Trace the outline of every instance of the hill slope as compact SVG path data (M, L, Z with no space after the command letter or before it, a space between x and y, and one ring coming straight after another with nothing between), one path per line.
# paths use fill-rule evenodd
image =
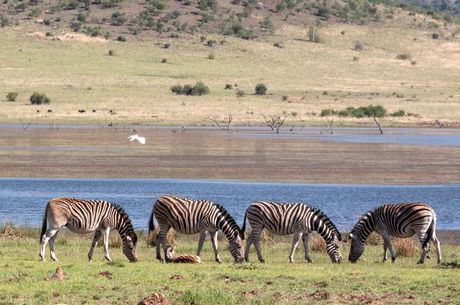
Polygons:
M139 3L134 1L92 3L85 9L85 3L44 1L17 9L19 3L2 5L3 16L7 17L9 26L0 28L0 70L0 99L10 92L18 92L17 101L1 103L0 122L33 123L96 123L212 124L216 121L225 122L230 116L235 124L263 124L265 119L281 117L289 124L323 124L332 120L341 124L370 124L370 119L339 116L321 116L322 110L331 109L338 112L347 108L379 104L400 116L385 116L384 124L445 125L455 126L460 120L460 43L457 25L434 19L429 16L382 5L353 6L339 2L322 6L315 2L299 2L290 9L288 1L268 1L249 5L235 1L219 1L218 7L213 7L214 1L168 1L164 7L157 8L162 2ZM200 80L211 89L209 95L197 96L174 95L169 88L175 85L194 84ZM51 99L51 105L31 106L28 97L35 91L45 92ZM267 95L254 95L254 87L261 82L268 88Z

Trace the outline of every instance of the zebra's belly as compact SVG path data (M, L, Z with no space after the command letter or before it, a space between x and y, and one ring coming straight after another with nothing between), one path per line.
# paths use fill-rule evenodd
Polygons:
M71 232L79 234L88 234L94 232L97 228L98 227L92 228L77 227L70 224L67 224L66 226Z

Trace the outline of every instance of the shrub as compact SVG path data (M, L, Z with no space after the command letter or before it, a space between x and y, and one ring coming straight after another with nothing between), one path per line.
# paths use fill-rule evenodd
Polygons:
M360 42L361 41L356 41L354 46L354 50L359 51L365 50L364 49L364 43Z
M97 26L93 27L86 27L86 33L91 36L95 37L99 35L101 30L100 26Z
M217 9L218 4L218 0L198 0L198 1L197 5L199 9L204 11L210 9L214 10Z
M405 111L400 109L400 110L394 112L390 114L390 116L397 117L401 117L405 116Z
M82 12L80 12L77 16L77 21L82 22L80 23L85 23L87 18L87 15Z
M415 255L416 249L414 242L411 238L404 238L402 239L398 238L393 240L393 245L395 252L396 256L407 257L412 257Z
M167 63L167 59L165 58L164 57L161 61L161 63Z
M10 19L6 16L1 13L0 14L0 27L5 27L9 25L10 23Z
M115 56L115 52L113 50L109 50L108 53L109 56Z
M16 92L8 92L6 96L7 101L14 102L15 102L18 96L18 93Z
M233 85L232 87L232 84L225 84L225 89L224 87L225 90L230 89L232 89Z
M320 43L321 41L321 39L319 35L316 27L312 26L311 26L308 31L308 41L315 43Z
M327 109L322 109L320 115L321 117L334 115L337 114L337 111L329 108Z
M46 94L37 92L35 92L30 96L30 100L31 104L36 105L48 104L51 102L50 98L47 97Z
M283 42L275 42L273 45L278 48L284 48L284 46Z
M117 38L117 40L121 42L125 42L126 41L126 37L122 35L119 35Z
M439 34L437 33L432 33L432 39L439 39Z
M171 91L176 94L179 95L196 96L200 96L208 94L210 90L207 86L202 83L202 82L198 81L194 86L188 84L183 86L179 85L175 85L171 87Z
M208 40L206 45L209 47L213 47L216 42L215 40Z
M383 241L380 235L375 232L372 232L366 240L365 244L370 245L376 246L379 245L383 244Z
M52 23L51 19L47 18L43 20L43 24L47 26L53 25L52 24Z
M319 234L314 233L309 235L309 246L312 252L316 252L325 253L326 251L326 244L324 240Z
M82 23L80 22L73 22L70 27L71 27L71 29L75 32L79 32L82 26Z
M111 24L114 25L118 26L122 25L126 22L126 18L125 13L119 12L114 12L111 16Z
M259 84L257 84L255 88L255 94L258 95L265 95L267 91L267 88L265 84L261 83Z
M214 60L215 59L215 55L212 53L208 54L208 57L207 58L211 60Z
M46 32L45 36L48 37L49 37L53 36L52 32Z
M266 32L273 33L274 31L274 26L269 16L267 16L263 19L264 20L260 22L260 26L263 31L268 31Z
M243 97L245 96L245 92L243 90L239 89L237 89L236 94L237 97Z
M395 57L398 59L403 60L407 60L411 59L411 55L407 53L401 53L403 54L399 54Z

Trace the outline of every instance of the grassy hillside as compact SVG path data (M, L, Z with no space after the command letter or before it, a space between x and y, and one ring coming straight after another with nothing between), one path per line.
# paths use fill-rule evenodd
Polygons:
M379 104L385 107L388 114L383 120L384 124L404 124L430 126L458 126L460 121L460 42L458 25L420 14L380 5L350 9L337 4L324 11L317 3L301 1L293 7L278 8L279 1L270 1L259 9L229 2L223 1L215 8L199 9L200 2L172 1L160 10L151 8L157 1L142 3L127 1L111 5L91 4L87 10L81 2L75 9L68 9L69 2L39 1L37 5L26 5L22 12L15 7L21 3L8 2L1 6L9 25L0 29L0 70L0 99L4 100L0 109L0 121L10 123L93 123L211 124L232 117L232 124L264 124L264 118L277 117L286 118L286 123L299 125L310 124L321 125L332 120L337 124L372 124L372 119L320 115L323 109L343 110L347 108ZM194 85L199 80L210 88L209 95L197 96L174 95L169 88L175 85ZM30 106L29 98L34 91L43 92L51 99L51 105ZM254 87L260 83L266 84L267 95L254 95ZM19 93L16 102L6 102L9 91ZM404 110L403 116L389 116L399 110ZM81 22L77 33L74 25Z
M302 246L297 251L295 264L288 264L289 239L280 239L275 242L268 240L262 245L266 261L265 265L255 262L255 253L251 253L252 262L239 265L233 264L224 240L219 242L223 264L219 265L213 261L213 255L209 240L204 244L203 265L161 264L154 257L154 249L146 247L145 236L139 243L138 253L139 263L129 264L116 243L111 244L110 252L114 263L104 262L101 247L96 249L93 263L88 263L86 257L91 238L76 238L74 234L57 237L56 252L60 261L43 263L38 260L38 247L37 238L12 236L7 234L0 239L0 254L2 261L0 268L0 303L8 304L136 304L143 298L155 293L163 293L171 304L395 304L455 304L460 299L458 263L458 246L443 246L445 265L435 266L434 259L429 260L422 266L416 264L418 253L413 257L399 257L394 264L381 262L382 246L367 246L362 260L355 264L344 262L339 265L332 264L325 253L315 251L311 255L314 263L308 265L303 261ZM193 238L177 238L176 253L195 253L197 241ZM65 276L59 280L53 277L58 266L62 268ZM347 257L349 247L345 244L343 255Z

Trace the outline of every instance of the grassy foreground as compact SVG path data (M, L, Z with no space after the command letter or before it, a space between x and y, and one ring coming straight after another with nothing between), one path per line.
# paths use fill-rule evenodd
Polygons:
M399 257L395 264L381 262L382 246L367 246L363 260L356 264L346 262L339 265L331 264L326 253L312 252L313 264L304 264L302 247L297 249L296 263L290 265L287 258L290 245L290 239L281 239L277 244L269 241L263 245L266 264L255 262L255 252L250 257L253 262L239 265L234 264L226 248L226 241L220 241L223 264L214 263L210 242L205 243L203 258L204 263L199 265L162 264L154 259L154 248L147 248L145 235L140 239L138 250L139 263L130 264L119 249L113 245L110 250L114 262L110 264L104 261L101 248L96 249L94 262L88 264L86 257L91 237L79 238L72 234L65 234L56 241L56 252L60 262L38 261L38 242L36 237L10 237L0 239L0 304L137 304L141 299L154 293L163 293L171 304L304 304L308 303L337 304L431 304L435 303L452 304L460 302L460 274L457 262L460 252L459 246L442 246L445 262L451 262L454 268L437 267L434 259L428 260L424 266L416 265L418 253L410 258ZM196 239L179 237L176 241L176 254L194 253L196 249ZM65 278L59 281L52 277L58 265L64 270ZM343 257L347 258L349 246L344 244Z

